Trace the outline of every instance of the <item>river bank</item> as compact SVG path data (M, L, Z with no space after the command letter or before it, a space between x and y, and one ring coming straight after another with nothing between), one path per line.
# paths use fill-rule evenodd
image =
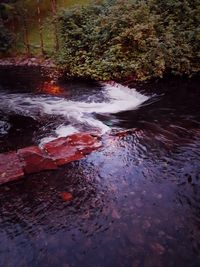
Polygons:
M0 66L4 67L9 66L15 67L20 66L27 66L25 67L35 66L49 68L56 68L56 66L52 59L45 59L41 57L7 57L3 58L0 58Z
M43 69L46 73L53 74L53 73L57 75L57 78L69 79L70 80L76 79L85 80L91 80L86 77L84 78L85 77L80 78L75 76L74 77L70 76L68 76L67 72L60 66L57 65L54 60L50 58L46 59L42 57L2 57L4 58L0 58L0 68L2 69L6 69L8 68L12 70L13 68L22 67L26 68L33 67L37 67ZM151 87L151 84L161 82L159 81L164 81L178 78L178 79L182 80L186 80L191 78L194 77L199 77L200 73L198 71L196 74L190 75L174 75L169 73L165 73L163 77L152 78L145 81L142 81L134 80L134 77L131 78L129 77L121 79L117 79L114 81L107 80L108 83L117 82L127 86L139 88L144 86L147 87Z

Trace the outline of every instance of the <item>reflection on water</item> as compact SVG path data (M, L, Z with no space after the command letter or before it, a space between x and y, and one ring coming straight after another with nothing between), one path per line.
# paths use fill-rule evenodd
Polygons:
M200 267L200 261L200 151L200 115L198 81L194 79L189 81L185 80L180 84L179 80L167 81L152 85L151 90L156 92L157 86L161 88L160 93L164 93L158 101L134 111L128 111L110 115L109 114L97 115L98 119L122 130L133 129L127 135L103 135L103 148L89 155L86 159L73 163L61 168L57 171L47 172L28 176L23 180L0 187L0 266L57 266L74 267L78 266L97 267L164 267L178 266L185 267ZM73 196L72 202L64 202L60 196L62 192L70 192ZM166 93L164 89L174 87Z
M59 95L64 94L64 89L61 87L50 82L44 82L37 90L39 91L37 92L53 95Z

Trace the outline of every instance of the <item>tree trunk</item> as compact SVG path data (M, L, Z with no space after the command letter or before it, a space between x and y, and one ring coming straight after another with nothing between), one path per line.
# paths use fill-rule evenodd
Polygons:
M26 15L23 15L23 20L24 34L24 44L26 48L27 57L28 56L30 56L30 45L29 38L28 34L27 21Z
M22 22L23 32L23 38L24 44L26 51L27 56L30 56L30 45L28 31L27 21L27 17L26 10L24 6L24 1L22 1L22 6L17 11L19 17Z
M40 0L37 0L37 8L38 22L39 30L40 40L40 44L41 54L44 55L44 44L43 37L42 28L41 15L40 4Z
M54 28L55 44L55 50L58 51L59 47L58 33L57 30L57 21L56 17L57 9L57 0L51 0L52 14L53 12L54 22L53 20Z
M11 21L12 25L13 41L13 52L15 56L17 54L16 43L17 45L16 31L17 33L16 27L16 23L14 15L12 17L12 23Z

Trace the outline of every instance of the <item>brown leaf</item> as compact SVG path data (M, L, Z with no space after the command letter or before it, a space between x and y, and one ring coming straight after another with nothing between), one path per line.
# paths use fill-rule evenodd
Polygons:
M62 200L66 202L72 200L73 197L71 193L67 192L62 192L61 191L60 196L62 199Z
M155 243L151 244L151 246L152 250L156 252L157 254L161 255L165 252L165 248L160 244L158 243Z

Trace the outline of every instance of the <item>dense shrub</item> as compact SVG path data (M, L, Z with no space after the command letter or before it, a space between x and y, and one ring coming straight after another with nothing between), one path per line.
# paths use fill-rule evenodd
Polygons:
M144 1L140 0L105 0L107 1L91 4L85 7L76 7L64 11L59 15L60 29L61 48L57 57L58 63L64 67L71 76L88 77L101 80L118 79L130 77L140 80L144 80L153 77L162 76L164 72L169 71L179 74L190 74L200 70L199 62L200 34L200 5L198 0L149 0Z

